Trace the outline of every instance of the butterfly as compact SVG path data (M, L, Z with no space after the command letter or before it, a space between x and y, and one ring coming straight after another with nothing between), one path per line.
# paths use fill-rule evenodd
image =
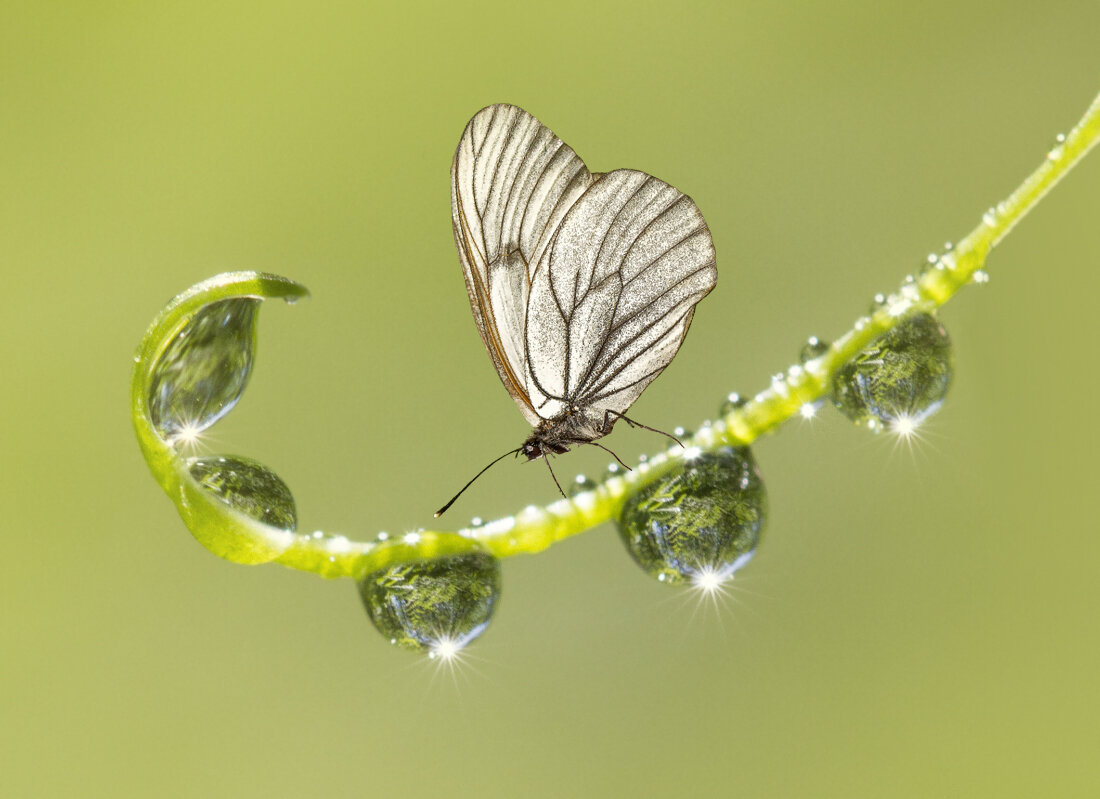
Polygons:
M670 185L639 170L619 169L606 173L591 173L579 156L538 119L517 106L498 104L481 109L467 124L453 159L451 197L453 230L475 323L502 382L533 429L525 443L486 466L474 479L506 455L523 454L529 461L594 442L611 432L622 415L672 360L688 332L696 304L716 286L715 252L709 229L692 199Z

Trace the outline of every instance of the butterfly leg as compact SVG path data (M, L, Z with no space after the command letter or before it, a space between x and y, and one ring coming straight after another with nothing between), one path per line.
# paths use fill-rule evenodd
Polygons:
M628 472L633 470L621 460L617 454L608 448L602 445L592 441L586 441L585 443L599 448L611 454L619 464L623 466Z
M676 442L682 449L684 446L680 440L671 434L666 432L637 422L618 412L607 410L605 413L605 426L607 423L607 416L612 415L625 421L633 428L642 428L665 436Z
M560 493L563 498L567 498L567 496L556 477L550 464L549 454L544 459L552 478Z

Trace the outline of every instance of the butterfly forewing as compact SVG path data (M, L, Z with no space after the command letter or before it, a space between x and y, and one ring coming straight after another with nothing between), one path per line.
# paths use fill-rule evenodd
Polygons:
M500 377L532 425L580 410L594 431L603 412L623 413L673 358L688 330L696 304L717 282L713 247L707 226L691 199L666 183L636 170L619 170L603 175L590 173L578 156L535 118L515 106L499 105L484 109L471 120L462 137L452 166L452 207L454 230L475 320Z

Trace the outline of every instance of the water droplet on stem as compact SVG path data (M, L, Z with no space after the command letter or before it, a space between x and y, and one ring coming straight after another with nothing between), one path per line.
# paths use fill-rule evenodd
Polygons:
M487 628L500 594L501 576L498 561L486 552L471 552L436 559L397 564L362 577L358 585L360 597L371 621L383 637L402 648L447 657L453 656Z
M256 314L260 301L253 298L232 298L208 304L194 313L161 354L151 372L147 398L150 421L165 441L191 440L231 410L239 400L245 388L252 369Z
M187 463L189 474L205 490L237 511L266 525L288 531L295 531L297 524L296 505L291 491L278 475L259 462L240 456L212 456L191 458Z
M766 491L758 469L748 448L724 447L713 453L702 453L679 468L642 487L626 501L618 521L619 534L630 554L647 574L664 583L698 582L702 580L724 581L749 560L757 547L764 528L767 509Z
M878 430L884 425L888 428L904 419L923 419L938 409L946 394L953 375L951 343L946 331L933 314L921 313L904 320L882 336L870 347L862 351L839 371L834 381L833 401L837 408L854 421ZM869 424L876 419L880 425Z

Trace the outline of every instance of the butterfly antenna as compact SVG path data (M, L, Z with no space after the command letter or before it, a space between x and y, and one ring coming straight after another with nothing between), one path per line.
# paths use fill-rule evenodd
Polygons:
M556 477L550 464L549 457L544 457L545 462L556 485L563 498L568 498Z
M608 448L595 442L589 441L588 444L599 448L611 454L615 459L621 465L628 471L632 471L632 469L620 459L618 455Z
M684 446L678 438L667 432L642 424L631 419L622 414L611 411L611 413L627 422L627 424L633 428L642 428L662 435L676 442L682 449Z
M518 453L520 448L507 452L495 459L475 475L453 498L437 511L433 515L438 518L451 507L454 503L476 480L490 468L505 457Z

